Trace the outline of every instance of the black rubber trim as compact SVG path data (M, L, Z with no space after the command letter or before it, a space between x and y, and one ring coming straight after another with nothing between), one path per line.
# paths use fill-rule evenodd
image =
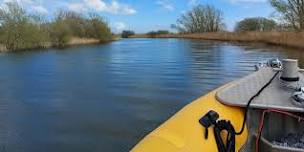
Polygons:
M295 81L299 81L299 77L292 78L280 77L281 80L293 82Z

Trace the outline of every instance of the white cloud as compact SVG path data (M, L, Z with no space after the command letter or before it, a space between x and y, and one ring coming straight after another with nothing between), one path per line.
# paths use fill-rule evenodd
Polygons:
M160 0L156 2L156 4L169 11L174 11L175 8L174 7L172 3L171 3L167 0Z
M84 0L80 3L73 3L68 6L70 10L77 11L81 11L92 10L100 12L105 12L113 14L131 15L136 13L136 10L130 6L125 4L119 3L118 1L114 0L112 2L108 3L102 0Z
M43 14L48 14L48 10L44 7L40 5L36 5L31 7L34 12L37 12Z
M111 1L113 2L109 5L106 5L105 11L110 12L108 13L119 14L123 14L128 15L137 13L136 12L136 10L127 5L118 3L117 1Z
M117 33L118 31L118 33L125 29L126 29L126 27L125 23L121 22L116 22L114 23L114 27L116 31Z

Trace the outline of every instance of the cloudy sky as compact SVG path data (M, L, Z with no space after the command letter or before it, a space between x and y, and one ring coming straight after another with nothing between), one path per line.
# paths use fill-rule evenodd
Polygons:
M274 12L267 0L64 0L0 0L2 6L5 2L16 1L29 11L42 13L49 17L51 17L57 9L63 9L81 12L95 12L105 17L111 26L114 32L118 32L125 29L135 30L138 33L146 32L151 30L166 29L170 30L170 25L176 22L177 18L183 13L187 11L197 4L209 4L213 5L224 12L225 22L229 30L233 30L234 23L246 17L263 16L268 17Z

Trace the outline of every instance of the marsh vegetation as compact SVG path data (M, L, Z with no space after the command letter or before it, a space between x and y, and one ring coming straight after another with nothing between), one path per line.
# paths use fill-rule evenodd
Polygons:
M72 38L95 39L101 42L108 41L112 38L111 30L108 25L104 18L96 14L80 14L75 12L59 10L54 16L54 18L48 20L41 15L37 14L31 14L23 8L17 3L11 2L6 4L0 8L0 44L7 50L13 51L14 50L21 50L37 48L43 48L52 46L59 47L64 47L68 45Z
M245 18L236 23L233 31L228 31L224 22L224 15L222 11L213 6L207 5L199 5L194 7L186 13L182 14L175 24L170 25L172 28L178 32L174 34L166 33L167 34L157 33L133 36L134 37L168 38L180 38L201 39L212 40L229 41L252 42L259 42L298 48L304 48L303 42L304 38L304 0L269 0L269 2L275 11L269 18L263 17L255 17Z

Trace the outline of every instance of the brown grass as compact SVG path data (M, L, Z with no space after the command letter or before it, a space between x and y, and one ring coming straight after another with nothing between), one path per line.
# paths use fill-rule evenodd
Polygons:
M0 53L3 52L7 52L8 51L4 45L0 44Z
M179 38L200 39L211 40L228 41L249 42L255 42L271 44L284 46L298 48L304 48L304 32L298 32L300 33L292 32L242 32L238 33L234 32L220 32L216 33L212 33L192 34L174 34L162 35L158 35L157 38ZM138 36L133 36L136 37L149 37L146 35L140 35Z
M91 44L95 44L100 43L100 40L96 39L86 38L79 38L75 37L71 39L69 43L68 41L68 45L76 45Z

